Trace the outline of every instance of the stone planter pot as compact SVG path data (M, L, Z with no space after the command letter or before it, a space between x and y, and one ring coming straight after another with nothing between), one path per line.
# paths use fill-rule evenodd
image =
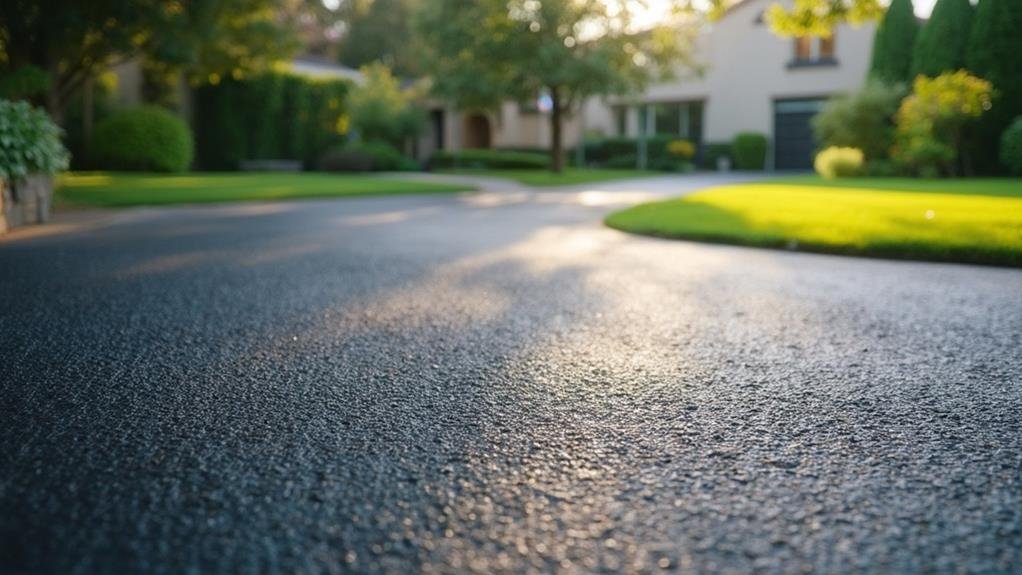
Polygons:
M21 179L12 181L0 180L0 234L14 228L26 225L46 222L49 218L53 193L53 181L51 177L46 175L30 175Z

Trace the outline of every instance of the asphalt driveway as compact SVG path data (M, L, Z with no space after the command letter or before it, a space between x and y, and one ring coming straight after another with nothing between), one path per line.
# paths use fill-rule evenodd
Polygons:
M721 180L684 176L538 193L523 189L448 197L429 196L130 210L58 233L0 242L0 572L60 573L609 572L1022 572L1022 270L800 254L634 237L601 227L602 213L641 197L678 192Z

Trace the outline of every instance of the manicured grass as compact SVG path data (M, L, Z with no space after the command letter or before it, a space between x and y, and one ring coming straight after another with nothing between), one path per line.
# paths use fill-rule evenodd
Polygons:
M853 178L825 179L815 175L804 175L766 180L762 182L775 185L786 184L805 186L819 186L823 187L868 189L931 193L1022 197L1022 179L1014 178L972 178L950 179L930 179L902 177L898 178Z
M663 173L661 172L621 169L566 168L562 173L556 174L548 170L500 170L478 169L463 169L445 170L441 173L446 173L501 178L513 180L528 186L540 187L565 186L590 183L596 183L635 178L646 177Z
M348 175L309 173L195 173L176 175L155 174L101 173L67 173L58 181L57 200L58 204L104 207L181 204L353 196L454 192L470 190L472 186L413 181L367 175Z
M896 258L1022 266L1022 180L858 180L858 187L847 181L822 182L799 178L709 189L681 198L638 205L612 214L605 220L609 226L626 231L658 236L745 245ZM813 182L809 186L792 182Z

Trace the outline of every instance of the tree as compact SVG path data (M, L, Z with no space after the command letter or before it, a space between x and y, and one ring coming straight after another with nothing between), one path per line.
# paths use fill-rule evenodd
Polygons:
M875 33L871 66L869 74L870 78L889 84L910 83L914 44L919 26L915 16L911 0L892 0Z
M48 72L49 81L44 100L48 111L58 123L62 121L67 104L84 84L112 65L142 56L169 67L186 69L199 76L237 72L267 65L291 48L287 35L277 20L272 0L53 0L46 2L35 0L6 0L0 3L0 60L4 76L30 66Z
M947 72L933 78L919 75L913 84L913 93L903 100L896 116L896 139L892 155L895 160L915 169L922 175L933 176L940 174L955 175L960 172L958 160L966 128L990 109L992 88L990 82L968 74L964 69L953 73ZM971 173L968 156L962 158L962 172Z
M376 61L384 62L397 76L417 76L421 71L419 52L411 28L412 16L420 4L420 0L351 0L343 5L342 17L347 25L347 30L339 43L339 59L345 65L358 68Z
M631 2L624 0L431 0L423 5L417 16L415 27L428 49L426 61L437 93L468 109L489 109L508 99L531 102L542 94L549 103L551 135L551 169L557 172L563 168L563 121L587 97L601 94L622 93L641 87L654 77L668 73L671 66L687 58L691 37L688 26L674 22L662 22L656 26L641 29L632 22Z
M353 89L348 99L348 110L351 125L365 142L385 142L400 149L407 138L415 136L422 127L422 110L414 104L422 91L416 86L404 89L385 64L376 62L361 69L366 82Z
M990 112L981 119L976 127L974 153L978 169L985 172L995 171L1001 133L1015 117L1022 115L1022 38L1022 3L1017 0L980 0L977 7L966 55L967 68L973 73L990 81L996 91Z
M913 54L912 75L937 76L944 72L952 72L965 67L966 48L972 23L972 7L968 0L937 0L930 17L918 35Z
M795 0L790 8L779 2L775 2L766 10L765 19L774 33L781 36L816 36L827 37L831 36L835 27L845 22L856 24L876 20L885 14L879 0ZM716 4L725 4L728 0L710 0Z

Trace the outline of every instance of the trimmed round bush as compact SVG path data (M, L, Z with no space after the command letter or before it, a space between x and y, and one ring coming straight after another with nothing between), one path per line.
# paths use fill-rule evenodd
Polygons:
M91 144L91 154L97 167L101 169L132 171L180 172L187 170L193 159L193 143L191 131L180 118L161 108L153 106L140 106L115 113L97 124Z
M35 108L25 102L14 102L0 99L0 179L19 179L31 174L53 174L68 168L69 156L60 139L60 130L44 111Z
M1022 175L1022 115L1014 120L1001 136L1000 160L1013 174Z
M735 168L741 170L765 170L765 165L767 145L767 136L761 133L749 132L743 132L736 135L732 143L731 150Z
M825 149L817 154L814 160L814 170L825 179L831 179L856 176L862 173L864 161L863 151L857 148L832 146Z

